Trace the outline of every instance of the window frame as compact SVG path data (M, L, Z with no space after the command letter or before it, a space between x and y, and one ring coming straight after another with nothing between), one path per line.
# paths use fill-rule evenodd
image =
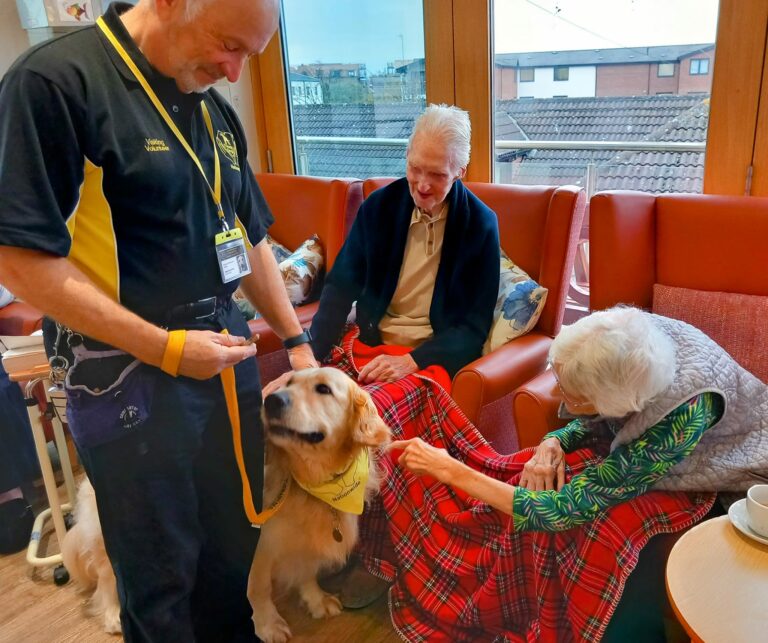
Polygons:
M700 76L709 75L710 62L710 58L691 58L690 61L689 71L689 75L694 76ZM696 66L698 71L694 71L694 63L698 63ZM702 66L706 67L706 71L701 71Z
M675 75L675 62L661 62L657 64L657 77L662 78L673 78ZM671 73L667 74L662 74L662 65L667 66L667 65L671 67Z
M553 82L568 82L570 75L570 66L565 65L553 66ZM565 78L558 78L558 72L561 72L565 71Z
M518 81L522 83L523 82L535 82L535 75L536 67L519 67L519 77ZM531 78L529 79L523 78L523 73L528 71L532 72L531 73Z

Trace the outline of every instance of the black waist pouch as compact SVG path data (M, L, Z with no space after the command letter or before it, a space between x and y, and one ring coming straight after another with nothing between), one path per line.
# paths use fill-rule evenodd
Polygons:
M122 351L117 350L101 351L90 351L79 345L73 349L74 361L68 373L65 383L67 398L67 418L70 430L78 446L82 448L92 448L121 438L140 430L147 424L151 411L158 371Z

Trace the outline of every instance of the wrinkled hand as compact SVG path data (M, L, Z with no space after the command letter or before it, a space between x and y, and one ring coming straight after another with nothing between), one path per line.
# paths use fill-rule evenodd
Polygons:
M308 368L317 368L318 364L315 358L310 343L305 343L288 350L288 358L294 371L301 370Z
M360 370L359 377L359 382L365 384L378 381L387 382L392 382L400 379L418 370L418 366L410 355L407 354L402 356L397 356L381 355L376 357Z
M564 453L557 438L551 437L541 442L531 459L525 463L519 485L521 487L536 491L555 489L559 491L563 486L565 481L565 470Z
M264 400L267 396L286 385L288 381L293 374L293 369L279 376L270 382L262 388L262 397Z
M247 344L246 338L232 335L218 333L211 331L197 331L191 330L186 332L186 338L179 367L179 374L201 380L208 379L217 375L226 368L249 358L255 357L257 353L257 348L255 344Z
M388 446L389 450L403 450L397 462L408 470L417 475L429 475L444 483L450 483L459 462L450 456L446 450L429 445L420 438L413 438L406 440L394 441Z

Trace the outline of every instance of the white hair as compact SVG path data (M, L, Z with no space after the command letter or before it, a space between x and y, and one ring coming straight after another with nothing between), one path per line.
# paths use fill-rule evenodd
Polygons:
M424 135L431 139L436 138L444 142L447 148L455 170L464 168L469 164L471 147L471 125L469 115L466 111L454 106L430 104L414 123L414 127L408 142L407 153L410 152L414 140L417 135Z
M188 22L195 18L204 7L215 0L185 0L185 8L184 19ZM154 8L156 4L156 0L146 0L147 4Z
M632 307L616 307L608 310L595 312L562 329L551 345L549 356L551 361L557 364L560 384L568 393L591 402L599 414L609 417L621 417L641 410L672 383L676 368L675 348L671 339L654 324L649 314Z

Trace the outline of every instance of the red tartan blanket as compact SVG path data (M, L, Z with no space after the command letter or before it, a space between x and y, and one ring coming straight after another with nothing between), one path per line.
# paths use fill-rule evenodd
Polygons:
M387 474L379 499L365 510L361 524L361 550L371 573L395 582L390 591L390 608L395 629L408 641L428 642L599 641L622 593L626 579L636 564L639 552L653 535L681 530L700 520L713 504L714 494L651 492L611 508L590 523L562 532L514 532L511 518L429 477L419 478L401 468L388 454L381 460ZM394 383L366 386L379 411L397 439L419 436L486 474L515 484L533 448L506 456L495 452L440 386L423 374L415 374ZM330 362L354 377L361 365L354 350L362 348L353 327L333 354ZM585 449L567 455L568 478L598 460L597 454ZM371 348L365 347L365 358L371 358Z

